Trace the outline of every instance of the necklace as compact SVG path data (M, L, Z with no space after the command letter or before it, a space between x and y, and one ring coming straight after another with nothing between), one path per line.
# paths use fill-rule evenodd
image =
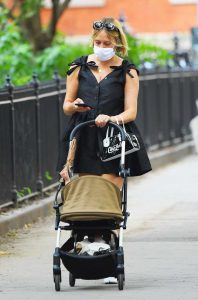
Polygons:
M98 64L97 63L98 67L98 72L100 73L104 73L105 71L109 71L110 67L110 65L106 65L104 68L100 68L102 67ZM112 64L114 60L114 58L111 63Z
M106 66L106 70L100 67L100 63L96 58L96 63L98 67L98 71L99 73L103 73L109 69L110 69L110 65L114 65L114 64L116 61L116 57L114 57L110 60L112 61L108 63L111 64Z
M101 68L98 64L98 72L100 73L104 73L102 72L108 71L109 67L108 65L105 70L105 68Z

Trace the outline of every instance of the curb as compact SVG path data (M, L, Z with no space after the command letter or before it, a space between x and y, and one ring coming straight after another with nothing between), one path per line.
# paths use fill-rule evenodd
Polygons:
M149 158L151 162L153 170L164 166L168 164L176 162L180 160L188 155L195 153L194 141L189 141L187 142L185 142L182 144L175 145L167 147L164 149L158 150L148 153Z
M47 216L51 214L53 210L53 206L52 205L54 198L54 194L49 197L35 201L27 206L20 208L14 208L14 209L10 211L0 215L0 235L5 235L8 231L12 230L16 230L24 227L24 225L29 224L35 222L40 218L46 217Z
M42 218L52 214L53 208L52 204L54 200L55 193L49 197L35 201L21 208L17 208L0 215L0 235L4 235L11 230L16 230L22 228L26 224L32 223L36 222L39 218ZM154 151L149 153L149 158L151 162L153 170L164 166L168 164L173 163L180 160L188 155L193 154L195 150L194 149L194 145L192 141L188 142L185 142L182 144L171 146L161 150Z

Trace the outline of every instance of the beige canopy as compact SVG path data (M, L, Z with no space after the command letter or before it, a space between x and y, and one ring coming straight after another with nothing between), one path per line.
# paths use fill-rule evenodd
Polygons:
M62 193L62 198L63 204L61 212L61 221L65 222L70 221L83 221L108 219L117 221L121 222L123 218L121 207L121 197L119 188L111 182L99 176L91 175L86 175L88 176L83 176L73 179L63 188Z

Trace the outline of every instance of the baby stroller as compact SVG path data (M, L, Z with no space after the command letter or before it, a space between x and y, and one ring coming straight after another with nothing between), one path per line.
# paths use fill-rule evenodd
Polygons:
M69 285L73 288L76 279L83 279L87 280L100 279L108 277L113 277L117 278L118 286L119 290L123 290L125 280L124 263L123 238L123 229L126 229L127 218L129 214L127 211L127 178L129 171L125 169L125 134L121 126L111 122L109 124L118 129L121 135L121 145L120 175L123 179L123 186L122 191L114 184L107 180L99 176L93 175L87 175L76 178L73 176L70 182L65 185L60 183L57 190L54 203L54 208L56 212L55 230L57 230L57 238L55 251L53 257L53 275L56 291L60 291L61 275L61 262L69 272ZM95 125L95 121L87 121L76 126L71 133L70 138L70 147L75 138L77 132L86 126L91 126ZM60 236L62 230L70 230L70 237L60 248ZM103 242L99 248L93 250L95 244L95 237L102 237ZM82 247L87 241L87 251L82 252ZM58 201L58 195L61 190L62 201ZM72 167L70 171L72 174Z

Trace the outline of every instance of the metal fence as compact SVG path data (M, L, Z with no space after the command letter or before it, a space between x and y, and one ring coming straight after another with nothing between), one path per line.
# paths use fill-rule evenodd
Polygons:
M12 202L17 203L20 199L24 199L51 187L57 183L58 175L56 171L59 143L68 119L63 115L62 106L65 93L65 80L60 80L58 74L55 74L54 80L40 85L35 74L31 83L27 86L18 88L13 87L9 78L7 78L5 87L0 92L0 206L9 204ZM195 101L198 97L198 71L188 70L186 71L174 71L149 74L144 73L140 77L140 88L137 123L140 130L143 136L147 149L151 151L155 149L165 147L172 144L179 143L191 138L189 124L196 112Z

